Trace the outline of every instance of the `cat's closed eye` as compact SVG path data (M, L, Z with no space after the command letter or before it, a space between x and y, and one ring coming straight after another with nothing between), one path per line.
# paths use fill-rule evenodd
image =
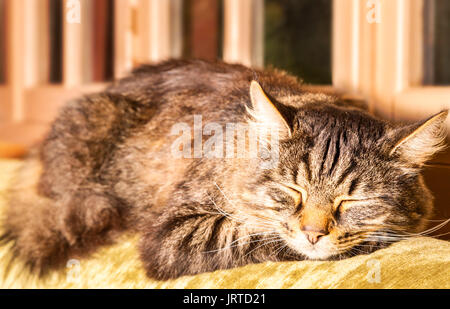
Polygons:
M367 198L358 198L343 196L345 197L339 197L335 200L334 205L334 212L337 213L343 213L347 211L353 207L372 201L373 201L373 199Z
M307 195L306 190L297 185L293 184L284 184L279 188L291 197L294 201L294 203L297 209L301 208L302 202L303 204L305 200L306 202Z

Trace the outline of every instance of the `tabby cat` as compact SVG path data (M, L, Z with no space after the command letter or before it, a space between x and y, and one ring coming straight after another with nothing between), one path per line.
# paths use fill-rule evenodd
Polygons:
M420 174L425 162L443 147L446 110L418 123L399 126L377 118L364 111L333 96L308 91L292 76L276 70L260 71L243 66L194 60L172 60L156 65L145 65L135 70L130 76L116 82L103 92L69 102L61 111L45 140L29 154L11 190L3 227L3 241L11 243L13 256L24 261L32 269L43 275L53 268L65 265L68 259L85 256L100 246L114 242L123 231L138 232L141 236L139 247L141 259L149 278L165 279L268 261L337 259L370 252L391 243L400 234L421 232L432 210L432 197ZM229 124L248 124L259 146L256 156L234 156L239 147L225 154L223 150L236 141L236 137L228 138L225 147L216 144L212 155L192 155L191 149L183 149L184 156L176 156L181 136L189 137L181 145L206 146L209 135L195 124L196 115L201 116L202 124L214 123L224 128ZM193 128L193 134L174 130L178 124ZM240 148L249 145L247 140Z

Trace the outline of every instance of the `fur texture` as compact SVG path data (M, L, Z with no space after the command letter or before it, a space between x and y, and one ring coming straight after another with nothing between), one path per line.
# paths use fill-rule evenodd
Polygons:
M55 267L65 265L68 259L88 254L103 244L112 243L123 230L137 231L141 236L139 248L145 269L150 277L163 279L268 261L312 259L334 259L372 251L398 239L405 232L419 232L432 210L432 197L420 176L421 166L442 146L445 111L424 122L404 127L395 126L327 95L306 92L295 78L279 71L259 71L236 65L198 61L169 61L158 65L140 67L130 76L117 82L102 93L91 95L68 103L62 110L45 141L30 155L18 176L11 192L4 227L3 241L11 242L14 255L42 274ZM172 156L174 143L179 136L170 131L175 124L183 123L194 128L194 115L201 115L203 123L216 123L224 127L229 123L249 124L251 128L269 128L275 123L282 134L278 144L278 161L269 168L262 168L266 157L178 158ZM250 97L250 84L257 81L264 91ZM270 139L258 136L269 152L275 148Z

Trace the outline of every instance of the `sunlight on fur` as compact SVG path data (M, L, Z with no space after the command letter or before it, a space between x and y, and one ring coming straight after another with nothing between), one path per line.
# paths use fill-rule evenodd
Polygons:
M16 259L9 265L8 247L0 247L0 288L419 288L450 288L450 282L447 271L450 266L450 243L430 238L415 238L403 241L369 255L363 255L335 262L319 262L311 261L256 264L225 271L218 271L161 282L148 279L141 265L136 248L136 236L123 236L116 245L101 248L90 257L80 260L80 268L78 273L68 268L53 272L44 280L28 273L21 262ZM17 161L7 160L0 160L0 214L2 214L5 206L4 201L5 191L13 173L21 163ZM379 283L368 281L366 277L370 275L370 263L373 259L381 262L381 279Z

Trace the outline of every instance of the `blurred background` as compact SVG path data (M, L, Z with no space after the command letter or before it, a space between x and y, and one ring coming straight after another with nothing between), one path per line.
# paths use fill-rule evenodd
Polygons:
M108 82L121 77L141 63L152 63L171 58L187 58L218 59L260 68L272 66L285 70L303 79L312 91L325 91L365 102L372 113L397 121L412 121L424 118L450 106L450 0L445 0L0 0L0 158L22 157L28 148L42 138L61 105L69 99L104 88ZM426 181L436 196L437 211L434 220L450 218L450 151L435 158L425 171ZM450 232L450 226L436 233Z

